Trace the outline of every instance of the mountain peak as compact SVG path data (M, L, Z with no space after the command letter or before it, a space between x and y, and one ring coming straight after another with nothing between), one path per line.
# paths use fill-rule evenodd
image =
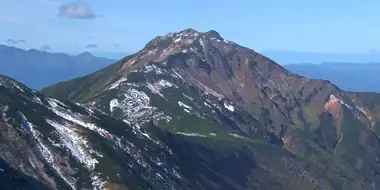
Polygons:
M188 28L184 30L183 30L177 33L182 33L187 34L185 33L189 34L193 34L200 33L200 32L192 28Z
M188 28L188 29L183 30L177 33L168 33L171 34L176 34L182 36L193 36L197 37L198 36L202 36L206 38L210 38L210 39L214 38L218 39L223 40L223 39L218 32L214 30L210 30L206 32L200 32L192 28Z
M146 45L137 55L145 60L144 62L148 61L154 61L159 62L164 60L170 56L175 54L182 53L194 53L200 56L204 59L206 55L203 55L207 52L217 51L223 54L230 53L239 49L245 52L250 49L238 46L234 43L230 41L224 40L218 32L214 30L210 30L206 32L200 32L191 28L189 28L178 32L171 32L166 34L162 36L158 36L146 44ZM132 63L134 59L130 59L129 62ZM129 63L124 66L128 68Z
M82 53L77 55L77 57L93 57L93 55L87 51L86 51Z
M186 39L189 40L189 39L192 41L201 34L197 31L191 28L189 28L178 32L171 32L166 34L162 36L158 36L153 39L149 42L147 44L145 47L146 48L154 48L158 46L161 47L166 47L173 43L179 42Z
M204 37L205 36L208 38L212 39L214 38L220 40L224 40L217 31L213 30L211 30L209 31L204 33Z
M147 44L145 48L150 48L163 47L167 47L174 43L177 44L184 45L188 45L192 44L196 40L201 38L207 40L215 40L227 42L221 36L218 32L214 30L210 30L206 32L200 32L192 28L188 28L186 29L178 32L174 32L166 33L168 34L162 36L158 36L152 40L148 43Z

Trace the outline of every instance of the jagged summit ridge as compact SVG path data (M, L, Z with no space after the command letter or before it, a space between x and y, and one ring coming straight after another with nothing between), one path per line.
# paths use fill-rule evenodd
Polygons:
M162 36L158 36L157 38L162 38L162 39L175 37L178 36L184 36L195 37L202 36L202 35L206 37L212 38L223 39L218 32L214 30L210 30L206 32L201 32L196 30L192 28L188 28L178 32L170 32Z
M122 71L128 70L131 65L136 65L145 66L149 62L165 62L170 56L175 55L180 53L185 54L190 54L195 55L203 60L207 61L207 54L214 52L219 52L222 54L227 54L235 51L251 52L252 50L238 45L232 41L228 41L221 37L219 33L214 30L212 30L205 32L200 32L194 29L189 28L178 32L172 32L162 36L158 36L146 44L146 46L134 56L126 61L123 67ZM138 61L141 64L137 64Z
M218 32L214 30L210 30L206 32L200 32L194 29L190 28L178 32L174 32L166 33L168 34L162 36L158 36L149 42L147 43L146 48L148 48L152 46L165 46L170 44L171 43L190 44L196 40L201 38L206 39L220 41L229 42L224 40Z

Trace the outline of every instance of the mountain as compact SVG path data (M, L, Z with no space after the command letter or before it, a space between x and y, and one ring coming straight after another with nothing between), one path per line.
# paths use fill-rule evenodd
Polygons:
M126 55L130 55L134 53L128 52L112 52L96 51L91 51L90 53L96 57L101 57L115 60L119 60L126 56ZM82 52L66 52L66 54L74 56L79 54Z
M8 46L0 45L0 61L1 67L0 74L7 75L12 77L26 84L26 85L35 89L40 89L59 82L71 79L89 74L105 67L116 61L110 59L95 57L87 52L75 56L71 56L61 53L50 53L33 49L29 50L25 50Z
M284 65L284 67L290 71L298 74L304 76L315 79L323 79L328 80L332 82L341 88L348 91L361 92L380 92L380 87L377 85L380 84L380 78L378 74L380 73L380 63L345 63L329 62L325 62L320 64L294 64Z
M227 125L240 118L242 124L255 120L242 110L240 115L233 115L230 110L235 108L231 105L222 108L223 102L204 103L196 93L184 85L178 86L184 91L172 91L172 97L168 97L168 92L162 92L169 100L162 101L162 96L149 92L150 97L143 91L132 88L124 90L123 101L118 105L116 100L111 101L111 106L104 111L77 103L49 98L8 77L0 76L0 184L3 190L14 189L117 189L121 190L138 189L223 189L227 190L238 189L266 189L271 190L282 189L330 189L349 180L355 180L350 186L366 182L363 177L354 175L347 179L341 171L329 171L307 160L296 156L277 145L269 143L267 139L254 138L231 128ZM126 114L123 120L105 112L118 112ZM164 112L158 109L159 105L149 105L150 101L161 102L162 108L169 108ZM157 69L145 74L153 74L158 71L167 72ZM173 102L180 98L183 102Z
M317 64L328 61L331 62L354 62L358 63L375 62L380 62L380 53L376 51L372 51L367 53L328 53L308 52L288 51L274 50L268 51L261 51L262 54L270 58L278 63L282 65L301 63L310 63Z
M93 55L99 57L103 57L111 59L119 60L126 56L127 55L133 54L134 53L126 52L93 52Z
M253 151L254 158L250 157L240 163L256 163L257 172L246 165L250 177L242 174L247 170L237 169L233 179L240 180L245 179L246 186L226 186L219 182L212 186L208 186L209 189L349 189L378 189L380 185L380 142L379 138L380 98L379 94L346 92L326 80L314 80L291 73L273 61L252 50L222 38L216 31L201 32L191 29L156 37L152 40L140 51L133 55L128 56L114 64L87 76L61 83L41 90L44 94L58 99L75 101L94 109L98 109L117 118L124 120L134 126L141 126L153 121L157 127L171 134L192 136L205 142L211 142L220 138L217 144L222 146L235 144L225 140L226 137L236 137L242 140L245 147L251 147L247 141L257 142L252 147L258 151ZM198 155L210 161L210 167L215 163L220 163L213 170L229 167L234 168L228 160L220 161L205 155ZM179 150L187 152L187 146L180 146ZM264 176L272 182L260 180ZM193 189L204 189L204 185ZM258 149L259 144L267 147ZM229 182L237 182L224 177ZM194 180L191 184L200 184ZM205 181L211 180L201 177Z

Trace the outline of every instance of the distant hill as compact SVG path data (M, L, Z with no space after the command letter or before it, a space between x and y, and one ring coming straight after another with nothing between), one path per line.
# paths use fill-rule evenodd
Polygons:
M270 51L260 51L260 53L270 58L276 62L282 65L298 63L312 63L317 64L328 61L331 62L346 62L361 63L376 62L380 62L380 53L374 51L366 53L325 53L307 52L287 51L275 50Z
M294 64L284 65L285 68L294 73L307 77L315 79L323 79L328 80L337 85L341 88L348 91L363 92L380 92L380 63L340 63L327 62L319 64Z
M95 52L90 52L93 56L97 57L101 57L110 59L119 60L123 58L128 55L135 54L132 52L107 52L93 51ZM82 52L64 52L64 53L69 55L72 56L80 54Z
M107 58L112 59L119 60L125 57L125 56L133 54L134 53L126 52L91 52L94 56Z
M0 45L0 74L8 75L20 81L30 87L35 89L39 89L59 82L86 75L103 68L117 61L112 59L96 57L89 53L85 52L75 56L71 56L63 53L50 53L33 49L29 50L25 50L13 47L2 45Z

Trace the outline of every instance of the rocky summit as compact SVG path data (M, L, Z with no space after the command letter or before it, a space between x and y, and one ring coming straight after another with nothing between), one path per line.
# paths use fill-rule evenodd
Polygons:
M167 189L242 190L246 189L269 190L320 189L333 190L362 189L374 190L380 188L380 95L372 93L356 93L343 91L328 81L309 79L289 72L276 63L252 50L225 39L215 31L199 32L193 29L185 30L153 38L142 50L90 75L57 84L37 92L8 77L0 76L0 109L2 116L0 120L0 185L6 189Z

